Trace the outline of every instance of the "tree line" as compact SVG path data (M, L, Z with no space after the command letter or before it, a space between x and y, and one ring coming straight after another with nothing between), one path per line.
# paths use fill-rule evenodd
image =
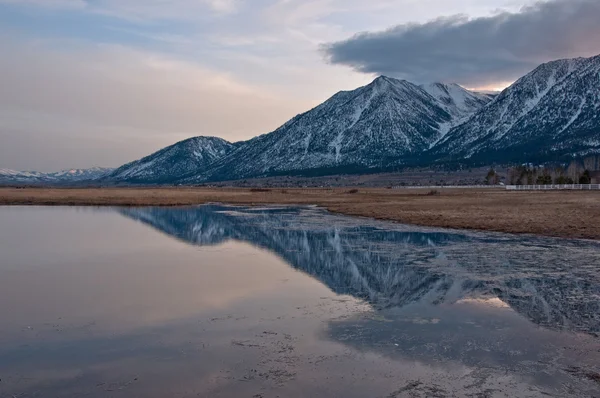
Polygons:
M596 171L585 167L585 163L576 161L572 161L568 166L542 166L522 165L509 168L507 175L507 181L509 185L547 185L584 184L588 184L592 183L592 171Z

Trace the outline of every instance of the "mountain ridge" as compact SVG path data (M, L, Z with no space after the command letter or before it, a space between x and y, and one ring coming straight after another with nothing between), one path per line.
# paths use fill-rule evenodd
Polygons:
M94 167L85 169L68 169L55 172L20 171L4 168L0 169L0 184L22 183L31 184L63 184L76 183L90 181L95 181L104 177L114 170L113 168Z
M478 111L462 124L453 128L428 157L443 162L463 158L473 162L490 161L520 161L531 162L558 161L600 152L600 101L600 56L559 60L542 64L499 94L494 101Z
M180 181L186 183L246 178L323 169L348 168L371 169L400 164L402 157L411 158L428 149L446 133L466 112L451 112L451 104L443 103L421 87L409 82L384 76L380 76L367 85L351 91L340 91L318 106L293 118L273 132L256 137L241 144L239 148L224 158L217 160L211 169ZM464 97L476 98L474 94L462 88ZM482 103L492 101L487 98L478 100Z
M114 181L126 181L135 183L158 184L171 181L175 177L192 173L211 164L217 159L224 156L235 148L235 144L218 137L199 136L186 139L159 150L143 158L126 164L116 169L109 175L105 176L103 180Z

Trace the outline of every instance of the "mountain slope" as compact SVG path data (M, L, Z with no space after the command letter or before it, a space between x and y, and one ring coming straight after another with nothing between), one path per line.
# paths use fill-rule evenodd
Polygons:
M119 168L109 175L106 179L112 182L141 183L150 184L169 183L184 176L201 172L218 159L224 156L234 149L234 144L217 137L193 137L179 142L156 152L139 160L127 164Z
M382 167L402 163L404 159L414 157L430 147L446 133L457 117L450 112L453 107L438 100L420 87L408 82L381 76L370 84L352 91L339 92L324 103L305 113L297 116L272 133L257 137L240 145L238 149L215 163L214 168L185 181L225 180L287 173L310 173L316 170L333 170L364 169ZM469 106L475 107L476 100L470 101L471 96L464 92L465 98L469 97ZM461 108L460 113L465 114L468 110Z
M490 104L480 110L463 124L454 128L434 148L431 155L439 161L459 160L466 159L471 162L538 162L563 160L600 152L600 56L595 57L561 60L543 64L505 90Z
M468 90L457 84L447 84L437 82L419 86L424 90L441 103L448 113L454 117L460 119L470 116L493 100L494 97L491 95Z
M58 184L67 184L87 182L92 182L104 177L115 169L95 167L87 169L72 169L47 173L31 171L18 171L7 169L0 169L0 184Z

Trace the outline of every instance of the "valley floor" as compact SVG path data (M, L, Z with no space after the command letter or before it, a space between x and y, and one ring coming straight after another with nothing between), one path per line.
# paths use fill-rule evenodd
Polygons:
M269 190L230 188L0 188L0 205L65 205L88 206L182 206L216 202L232 204L255 205L275 204L286 205L318 205L333 212L356 216L361 216L425 226L493 231L600 240L600 192L588 191L514 192L499 189L440 189L437 195L432 195L429 189L385 189L361 188L357 191L350 188L322 189L273 189Z

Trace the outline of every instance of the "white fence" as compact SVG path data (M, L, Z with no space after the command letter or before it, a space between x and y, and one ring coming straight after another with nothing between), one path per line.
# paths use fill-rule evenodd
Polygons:
M407 185L405 186L393 186L392 189L494 189L503 188L503 185L444 185L416 186L411 186Z
M600 184L569 184L565 185L507 185L506 188L508 190L600 190Z

